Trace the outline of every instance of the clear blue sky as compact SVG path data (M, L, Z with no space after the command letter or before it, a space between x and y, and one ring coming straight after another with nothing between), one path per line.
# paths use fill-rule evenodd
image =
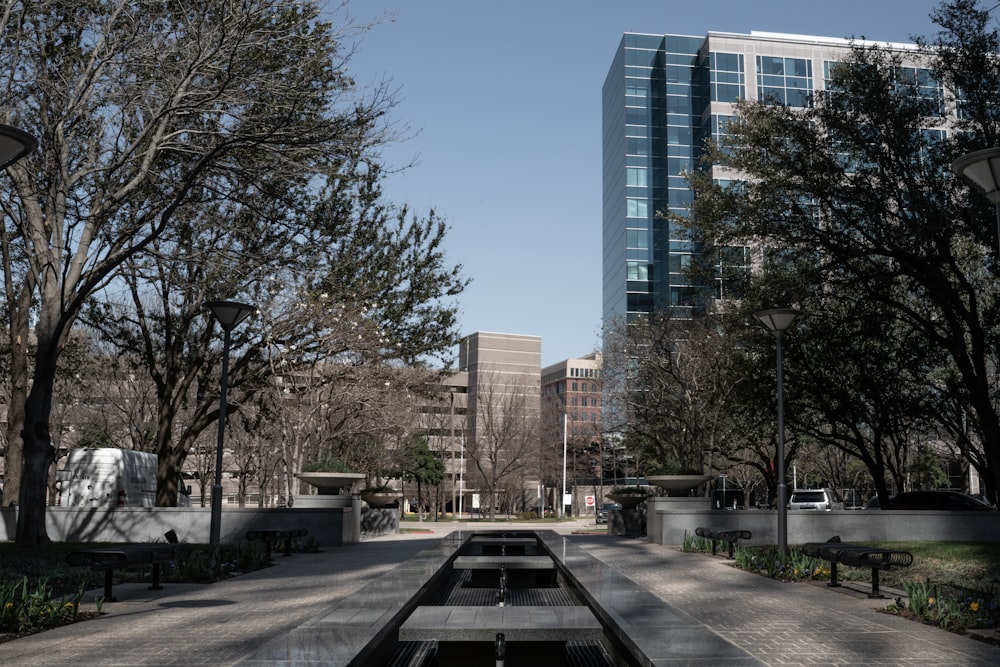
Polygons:
M542 336L542 365L586 354L598 347L601 312L601 87L623 32L704 36L709 31L764 31L902 42L938 31L927 16L940 3L935 0L501 0L348 0L347 11L358 25L384 20L362 36L349 68L361 87L387 79L399 92L394 121L410 128L411 139L387 147L382 156L389 165L417 164L386 180L386 197L422 212L434 208L450 225L446 251L451 262L462 264L472 283L461 298L460 334L488 331Z

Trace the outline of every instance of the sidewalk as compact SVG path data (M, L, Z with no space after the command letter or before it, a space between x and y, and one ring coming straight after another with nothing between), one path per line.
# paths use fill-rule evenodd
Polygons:
M162 591L147 591L144 584L117 585L114 592L120 601L104 605L105 616L0 645L0 665L119 665L236 665L268 642L310 622L335 603L437 541L452 530L531 529L526 524L429 522L404 526L430 531L380 537L314 554L275 557L273 567L212 585L165 585ZM688 554L640 540L601 535L570 535L574 530L593 527L588 520L558 524L537 524L537 528L557 531L768 665L1000 665L1000 648L876 611L888 601L871 601L862 593L805 583L785 584L737 570L721 559L698 554Z

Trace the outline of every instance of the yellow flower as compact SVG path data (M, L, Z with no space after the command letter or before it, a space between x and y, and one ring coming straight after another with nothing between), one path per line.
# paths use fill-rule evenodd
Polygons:
M5 609L9 609L13 607L14 606L12 602L7 602L5 605Z
M973 601L970 605L970 610L974 612L978 612L980 607L978 601Z
M928 600L928 605L934 605L935 601L935 598L931 597L929 597Z

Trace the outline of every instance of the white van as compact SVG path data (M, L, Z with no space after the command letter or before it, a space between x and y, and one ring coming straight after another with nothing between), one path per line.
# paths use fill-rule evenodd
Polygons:
M65 507L109 508L120 507L156 507L156 478L158 462L156 454L113 448L81 448L70 452L62 469L56 472L56 484L59 494L58 505ZM178 478L178 507L191 507L190 492Z

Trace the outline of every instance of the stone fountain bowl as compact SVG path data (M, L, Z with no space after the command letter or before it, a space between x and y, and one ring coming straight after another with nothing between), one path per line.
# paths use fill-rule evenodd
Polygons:
M710 481L713 477L706 475L657 475L655 476L646 476L646 480L649 484L657 486L666 490L668 494L675 493L686 493L704 483Z
M365 475L361 473L314 472L313 472L302 472L295 473L295 477L306 483L316 487L318 495L339 495L342 488L349 487L358 481L364 479Z

